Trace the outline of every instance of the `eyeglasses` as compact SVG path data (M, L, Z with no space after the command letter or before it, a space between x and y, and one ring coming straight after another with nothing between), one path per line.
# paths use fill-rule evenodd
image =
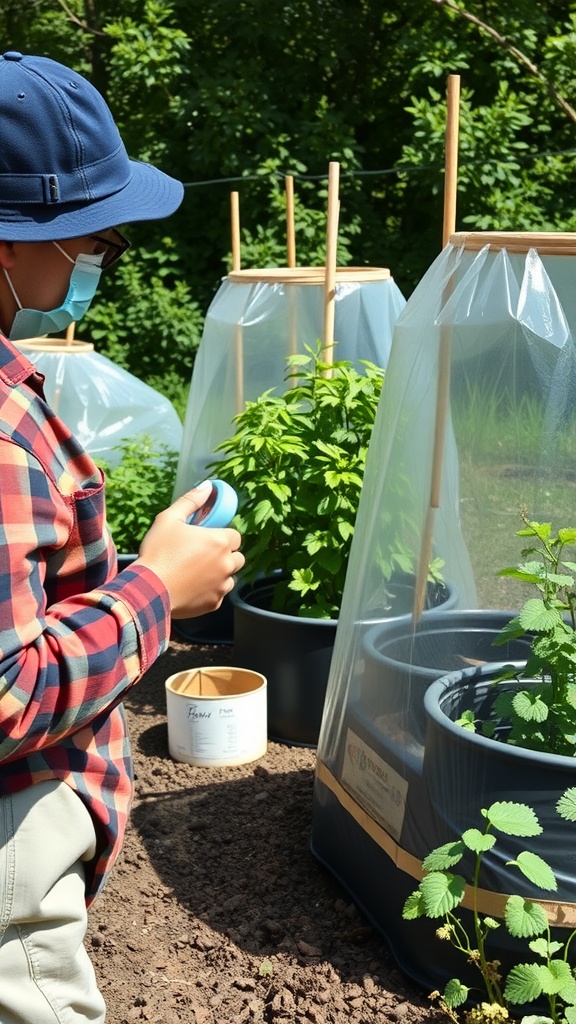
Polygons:
M107 237L100 235L91 235L90 238L98 244L94 250L94 255L103 255L101 266L102 269L107 269L119 260L130 247L131 243L118 231L112 227L109 233L114 237Z

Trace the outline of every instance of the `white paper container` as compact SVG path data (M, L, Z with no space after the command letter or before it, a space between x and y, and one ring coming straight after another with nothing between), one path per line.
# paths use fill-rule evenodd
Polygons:
M176 673L166 680L167 717L169 753L177 761L199 766L233 766L251 762L263 756L267 748L267 680L261 673L238 667L225 666L193 669Z

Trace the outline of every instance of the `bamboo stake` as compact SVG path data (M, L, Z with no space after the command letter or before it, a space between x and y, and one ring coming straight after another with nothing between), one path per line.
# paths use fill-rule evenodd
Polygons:
M293 176L286 176L285 181L286 212L287 248L287 268L296 269L296 257L294 211L294 181ZM298 349L297 326L296 293L292 284L288 284L286 292L288 303L288 352L290 356L296 354ZM291 378L291 386L295 387L298 383L296 378Z
M294 220L294 181L293 176L286 176L285 181L286 208L287 244L287 266L291 268L296 267L295 229Z
M232 192L230 197L231 201L231 236L232 258L232 271L239 271L241 267L240 235L239 212L239 192Z
M72 321L66 330L65 341L66 345L69 346L73 344L74 339L76 322Z
M447 87L447 117L445 143L444 217L443 222L443 237L442 244L443 248L448 244L451 234L455 233L456 223L456 214L458 163L459 108L460 92L460 75L449 75Z
M239 271L241 266L240 226L239 213L239 192L232 192L230 197L231 231L232 271ZM235 338L236 367L235 390L236 414L242 412L244 405L244 381L243 358L243 335L242 324L236 325Z
M324 361L331 364L333 360L334 326L335 314L335 289L339 209L340 205L338 192L339 186L339 162L329 162L327 230L325 279L324 296L324 346L322 354ZM331 375L331 371L327 371L327 375Z
M449 326L442 323L440 334L436 407L432 466L429 503L422 536L414 598L413 615L415 623L420 620L424 608L429 567L431 559L435 514L440 505L441 480L445 438L445 432L449 402L451 351L451 339ZM455 232L457 187L458 144L460 75L449 75L447 87L447 117L445 141L445 173L444 196L443 247L448 243L451 235ZM443 305L448 296L444 294Z

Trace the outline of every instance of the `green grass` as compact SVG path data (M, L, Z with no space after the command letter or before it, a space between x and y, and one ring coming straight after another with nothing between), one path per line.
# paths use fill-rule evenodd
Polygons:
M508 394L496 396L471 387L464 401L453 407L453 421L459 456L460 488L460 508L463 531L476 578L479 604L486 607L515 608L523 597L515 581L497 578L498 569L519 562L522 543L514 534L521 528L520 510L524 508L531 519L551 522L555 529L576 525L576 418L572 415L562 423L547 419L542 402L524 395L515 407Z

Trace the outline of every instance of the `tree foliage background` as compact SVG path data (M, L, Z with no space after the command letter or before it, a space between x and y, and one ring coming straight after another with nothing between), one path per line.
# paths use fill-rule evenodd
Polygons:
M131 156L154 162L186 183L185 201L169 221L132 226L133 251L102 284L100 296L83 323L82 333L107 355L178 400L187 388L205 313L230 260L230 191L239 191L243 267L285 265L285 175L295 176L297 262L303 264L324 264L328 162L341 162L339 264L388 266L407 297L441 248L446 81L451 72L462 76L457 227L472 230L576 230L576 0L360 0L124 0L2 0L0 26L5 48L49 56L68 64L91 79L112 108Z

